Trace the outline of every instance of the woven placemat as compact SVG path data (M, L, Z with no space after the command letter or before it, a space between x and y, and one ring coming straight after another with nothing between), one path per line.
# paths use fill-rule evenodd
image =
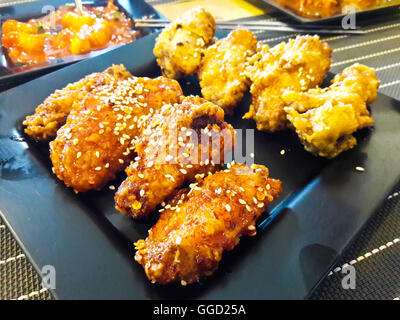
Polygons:
M400 183L368 223L341 257L337 264L311 295L309 299L397 299L400 295ZM321 36L334 48L331 72L339 72L348 66L356 62L363 63L375 68L381 83L379 91L400 100L400 10L396 9L391 15L371 17L367 19L358 19L357 24L367 29L367 34L359 36ZM53 299L49 291L42 287L40 277L28 260L7 228L0 218L0 299ZM295 33L255 32L259 39L271 46L295 36ZM346 264L354 265L356 272L356 289L344 289L341 283L344 275L340 272ZM251 18L245 20L281 20L286 18L272 9L268 15ZM147 0L151 5L169 2L177 2L172 0ZM0 0L0 7L2 2L12 2ZM11 1L15 3L24 1Z
M17 299L21 300L25 299L40 300L48 300L53 298L50 292L41 286L41 279L39 275L28 260L24 253L0 217L0 299Z

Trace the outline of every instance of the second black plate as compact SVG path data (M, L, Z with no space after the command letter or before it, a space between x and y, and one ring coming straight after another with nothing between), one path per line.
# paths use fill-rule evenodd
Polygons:
M280 0L261 0L264 2L293 18L302 23L314 23L331 22L339 20L344 18L347 15L342 13L337 13L333 15L328 17L306 16L301 15L298 11L288 5L280 3ZM374 8L363 10L356 11L356 14L359 15L376 14L382 12L386 12L389 10L393 10L394 7L400 6L400 0L390 0L386 3L378 6Z

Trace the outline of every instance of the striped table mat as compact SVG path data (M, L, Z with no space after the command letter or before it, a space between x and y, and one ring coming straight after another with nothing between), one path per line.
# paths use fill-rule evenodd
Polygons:
M400 299L400 183L364 228L343 255L338 263L314 291L309 299ZM355 62L359 62L375 68L377 75L381 81L380 92L400 100L400 10L396 9L388 16L377 15L357 20L357 25L368 31L363 35L320 36L326 41L333 47L333 61L331 71L337 73ZM51 294L40 285L40 278L3 222L0 219L0 299L52 299ZM217 7L214 1L198 0L146 0L166 16L172 19L188 8L202 4L213 13L218 19L251 21L260 20L270 21L285 20L285 16L258 1L230 0L220 0ZM272 46L295 36L295 33L261 32L255 32L260 41ZM343 277L342 268L348 264L356 268L356 289L343 289L341 282ZM26 2L20 0L12 1L0 0L0 4Z

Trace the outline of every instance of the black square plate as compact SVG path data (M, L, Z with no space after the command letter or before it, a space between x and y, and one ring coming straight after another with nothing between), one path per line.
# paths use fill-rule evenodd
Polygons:
M339 20L346 16L340 12L329 17L323 17L325 18L308 16L307 17L303 16L300 12L286 4L282 4L280 0L261 0L264 2L293 18L302 23L314 23L331 22ZM394 8L400 6L400 0L390 0L383 4L370 9L357 11L356 14L359 15L377 14L381 12L388 12Z
M94 51L85 54L68 56L41 63L26 65L15 65L8 57L6 49L0 45L0 91L6 89L54 70L75 62L98 55L113 49L112 47ZM0 24L4 23L7 19L14 19L20 21L27 21L34 18L38 18L46 14L46 8L52 7L57 9L59 7L69 3L73 3L73 1L63 0L44 0L2 7L0 7ZM143 0L115 0L114 3L128 18L135 19L147 17L155 19L164 18L157 11ZM108 0L92 0L90 1L82 1L85 6L107 6ZM144 36L155 30L147 29L141 29L141 36ZM1 37L1 29L0 31L0 39Z
M233 251L224 253L220 267L214 275L200 283L184 287L176 285L161 286L148 281L141 266L133 260L134 252L132 242L147 235L147 231L157 218L134 221L114 210L113 192L106 188L102 191L76 195L52 174L47 145L36 143L23 134L22 120L53 91L90 73L104 70L112 64L123 64L135 75L155 76L160 74L152 52L156 33L101 55L66 67L0 94L0 213L38 270L45 265L53 265L56 270L56 297L66 299L147 299L168 298L231 299L301 299L307 297L398 181L400 170L400 103L381 94L371 107L376 126L356 133L359 143L357 147L330 161L316 157L304 151L297 138L291 131L271 134L255 131L255 161L270 168L271 176L283 180L283 195L268 207L268 212L259 221L257 237L243 239ZM248 95L235 111L235 116L226 119L239 129L254 129L254 122L240 119L250 104ZM199 93L198 84L192 79L181 82L186 93ZM356 166L364 166L365 172L355 171ZM111 184L117 185L124 178L122 173L120 178ZM225 32L218 32L217 37L225 36Z

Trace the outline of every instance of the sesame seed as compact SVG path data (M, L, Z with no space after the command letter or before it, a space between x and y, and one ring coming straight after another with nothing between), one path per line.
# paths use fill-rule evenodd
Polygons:
M281 155L284 155L285 154L285 150L283 148L280 152Z
M363 172L366 170L362 167L358 166L355 168L357 171Z
M180 169L179 171L183 174L187 174L187 171L184 169Z
M140 191L140 196L143 197L145 193L145 192L142 188Z
M96 171L100 171L102 168L99 166L95 168Z
M110 185L109 188L111 190L115 190L115 186L114 185Z
M249 227L248 225L248 230L256 230L255 226L254 225L250 225Z
M83 152L78 152L76 156L77 159L81 157L82 153Z
M245 203L247 202L242 199L237 200L240 202L238 203L245 205L243 204L247 204Z
M229 204L226 204L225 207L228 212L232 211L231 210L231 208Z

